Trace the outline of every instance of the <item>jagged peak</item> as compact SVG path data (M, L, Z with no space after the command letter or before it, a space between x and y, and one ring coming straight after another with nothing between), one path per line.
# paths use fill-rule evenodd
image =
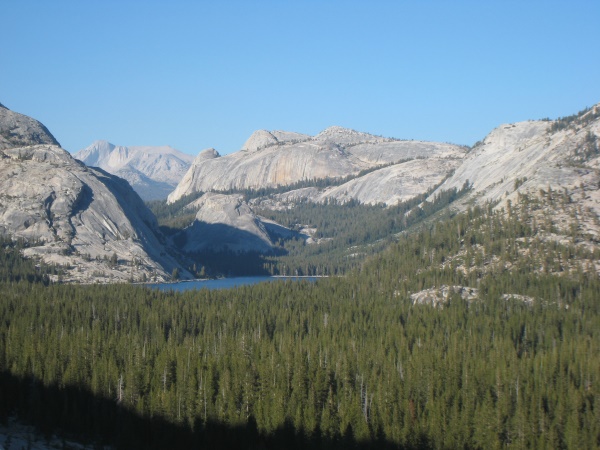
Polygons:
M128 151L132 154L138 154L142 153L151 154L169 154L177 156L178 158L191 161L193 157L178 150L168 145L157 146L139 145L116 145L106 140L100 139L94 141L89 145L77 153L100 149L104 151L111 151L116 150L120 152Z
M80 160L87 165L92 166L98 166L101 160L108 157L110 154L116 147L115 145L105 140L96 140L91 144L87 147L77 152L73 155L76 159Z
M161 157L163 156L174 157L190 165L194 158L193 156L179 151L168 145L158 146L126 146L113 144L106 140L96 140L85 148L75 153L75 157L83 161L87 164L94 164L107 163L109 157L113 162L108 162L109 165L117 162L114 158L121 159L117 165L119 166L136 157Z

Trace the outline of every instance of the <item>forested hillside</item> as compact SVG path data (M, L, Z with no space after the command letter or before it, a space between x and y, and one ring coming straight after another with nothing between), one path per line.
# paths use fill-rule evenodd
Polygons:
M367 257L381 252L395 240L397 234L404 231L441 211L469 191L469 184L465 183L460 189L454 188L435 195L430 202L423 202L437 186L423 194L394 206L360 204L354 201L343 203L333 200L322 203L299 201L294 208L279 210L255 208L257 214L288 229L289 236L281 236L271 233L276 245L270 254L251 252L206 251L186 254L195 262L196 270L190 267L192 272L198 273L198 268L203 267L211 276L256 274L309 276L314 275L340 275L361 266ZM182 252L186 252L186 244L183 231L195 218L186 207L195 196L191 196L169 205L162 201L154 201L147 204L155 214L164 233L170 236ZM263 197L264 192L238 191L249 200ZM308 240L306 229L313 230Z
M38 282L47 285L50 281L49 275L56 275L59 280L63 272L59 267L46 265L41 261L37 261L31 258L27 259L22 256L23 250L34 245L34 243L27 243L22 240L13 241L0 236L0 282L8 282L25 280L31 282Z
M562 194L547 191L542 197L523 197L506 211L481 206L402 235L399 242L345 277L324 279L314 284L285 282L246 287L228 291L163 292L135 286L44 286L39 283L3 282L0 305L0 365L3 375L0 418L15 413L45 428L59 427L123 448L495 448L595 448L600 446L600 301L600 281L595 269L600 253L578 221L579 214ZM467 286L474 295L464 299L459 289L433 306L415 302L414 293L444 286ZM560 214L547 215L548 210L561 211L572 219L562 224Z

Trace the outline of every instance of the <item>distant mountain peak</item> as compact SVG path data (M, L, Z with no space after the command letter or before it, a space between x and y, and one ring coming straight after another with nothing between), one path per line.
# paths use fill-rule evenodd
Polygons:
M104 139L98 139L94 141L93 141L91 145L91 146L98 145L108 144L109 145L114 145L108 141Z
M190 166L193 160L193 156L182 153L169 146L121 146L115 145L105 140L96 140L89 146L76 153L74 157L82 161L89 166L100 167L108 172L119 176L127 180L143 199L150 200L165 198L179 182Z

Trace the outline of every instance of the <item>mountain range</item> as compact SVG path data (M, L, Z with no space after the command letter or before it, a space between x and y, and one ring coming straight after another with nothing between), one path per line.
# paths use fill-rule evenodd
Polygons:
M168 147L120 147L101 140L74 155L89 166L68 155L44 126L33 119L0 107L0 233L33 242L25 254L65 267L65 281L118 281L150 279L165 280L176 272L186 277L192 256L208 252L257 253L276 254L284 241L294 240L313 247L332 238L319 238L319 228L308 220L283 225L267 217L270 211L284 214L303 205L342 205L350 203L381 208L392 208L419 199L431 202L447 193L469 187L469 192L445 207L446 215L478 205L508 211L528 197L550 198L559 194L569 206L538 211L536 220L547 220L550 213L562 223L548 239L567 240L570 229L576 228L580 245L597 246L600 234L600 109L598 105L564 118L501 125L471 148L452 144L386 138L339 127L331 127L314 136L292 132L260 130L252 134L239 151L221 157L215 149L203 150L195 159ZM157 220L131 187L147 199L162 198L171 190L164 208L177 226L160 229ZM424 202L409 211L426 207Z
M366 202L397 202L402 195L391 185L397 185L396 180L411 174L418 178L420 173L427 172L428 180L420 180L425 183L438 181L455 168L468 149L457 145L418 141L406 141L376 136L336 126L329 128L314 136L290 132L259 130L252 134L240 151L223 156L213 149L204 150L198 155L177 187L168 197L169 204L196 192L244 190L253 190L286 186L318 179L343 178L391 165L396 166L383 172L378 176L371 176L371 184L379 186L374 195L364 197ZM343 185L338 193L331 193L332 197L343 196L347 188ZM361 188L353 187L358 194Z
M190 166L194 158L168 146L160 146L156 147L150 146L116 146L106 141L100 140L74 154L75 158L82 161L88 166L101 168L128 181L133 188L143 200L156 200L166 198L177 185Z
M195 219L185 231L189 241L192 233L195 247L229 248L239 250L243 236L253 235L257 239L247 240L246 250L265 251L265 243L271 241L271 250L281 234L270 235L266 231L270 222L256 214L257 210L289 210L304 202L319 203L327 202L395 205L431 191L430 201L444 192L470 185L470 193L451 208L464 209L470 205L491 202L503 208L508 202L517 203L520 195L539 195L540 190L560 189L577 195L572 199L582 206L581 225L597 236L600 232L593 217L600 217L599 167L596 136L600 135L599 109L597 105L578 114L554 121L544 120L500 125L472 148L456 145L384 138L339 127L330 127L314 137L290 132L261 130L254 133L240 151L222 157L214 148L202 151L174 191L168 197L169 204L205 192L219 192L218 198L211 194L210 201L196 201L187 206L188 210L199 211ZM192 231L201 229L201 224L227 225L229 232L222 239L206 238ZM246 222L237 236L231 228L235 215L237 223ZM226 212L233 202L239 206L233 216ZM247 202L235 192L246 192Z

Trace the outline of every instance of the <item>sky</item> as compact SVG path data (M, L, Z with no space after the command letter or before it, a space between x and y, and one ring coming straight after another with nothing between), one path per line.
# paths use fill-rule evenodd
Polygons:
M313 135L334 124L386 137L447 142L472 145L502 123L569 115L600 102L600 1L577 1L452 1L254 0L250 1L120 0L87 1L3 0L0 54L0 103L13 110L35 118L45 124L65 149L75 152L102 138L118 145L169 145L192 156L211 146L223 155L238 150L256 129L295 131Z

